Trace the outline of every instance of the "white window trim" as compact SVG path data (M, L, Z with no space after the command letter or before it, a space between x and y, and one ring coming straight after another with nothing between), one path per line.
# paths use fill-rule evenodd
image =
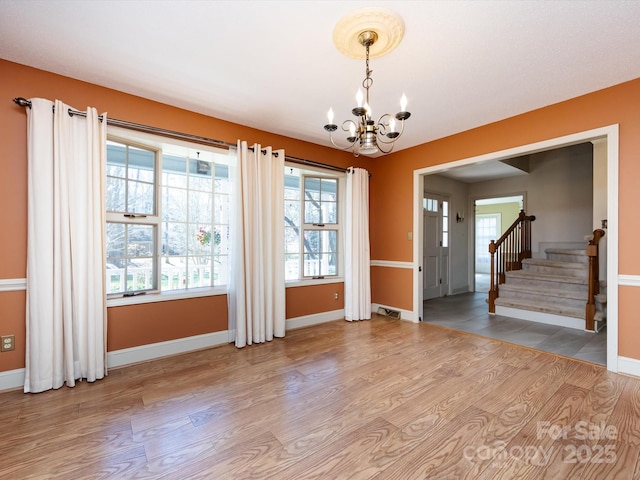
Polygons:
M313 285L336 283L344 282L344 235L346 211L345 201L346 197L346 184L347 176L346 172L334 172L328 173L326 169L310 166L301 166L300 164L285 162L285 168L294 168L300 171L300 228L302 229L300 237L300 278L290 280L286 280L286 287L308 286ZM338 179L338 199L337 224L324 224L331 226L326 228L304 223L304 176L308 177ZM324 275L320 278L309 276L304 277L304 251L303 236L305 230L337 230L338 256L338 271L336 275Z
M304 286L308 286L325 284L342 283L344 282L344 276L327 276L324 278L316 278L308 277L304 279L298 280L294 280L286 281L285 288Z
M156 252L159 248L160 234L161 210L159 176L159 170L161 163L162 149L156 144L149 144L141 143L133 139L120 136L110 135L108 129L107 136L107 140L124 144L125 145L154 152L154 187L155 197L154 214L148 214L143 216L131 217L127 217L125 212L115 212L105 211L105 225L109 223L120 223L126 225L150 225L155 227L155 237L154 239ZM158 256L153 263L153 276L155 283L155 288L143 292L150 294L160 293L158 282L160 270L160 258ZM115 293L111 294L107 294L107 299L122 297L126 295L125 293ZM142 293L137 293L132 296L138 296Z
M107 300L107 308L113 307L170 301L194 298L209 297L214 296L227 295L227 286L219 286L217 287L210 287L196 288L188 290L179 290L164 292L147 292L143 294L128 297L118 296L109 297ZM339 276L320 279L310 279L291 281L285 282L285 288L291 288L327 284L333 284L344 283L344 277Z
M152 216L122 220L123 214L117 213L105 212L106 222L114 222L136 224L142 223L156 225L156 248L160 249L161 235L160 228L162 213L161 191L160 178L162 166L162 156L163 147L168 145L201 151L207 150L216 153L222 149L175 139L165 139L159 135L135 131L119 127L109 126L107 132L107 139L150 150L154 150L161 157L156 159L155 185L156 189L156 215ZM206 287L196 287L188 289L161 291L159 283L156 283L156 289L137 292L133 295L126 295L122 293L106 294L107 307L141 304L211 296L226 295L228 286L224 285ZM162 256L158 255L154 264L156 281L159 282L161 270ZM153 218L157 218L157 222L153 222Z

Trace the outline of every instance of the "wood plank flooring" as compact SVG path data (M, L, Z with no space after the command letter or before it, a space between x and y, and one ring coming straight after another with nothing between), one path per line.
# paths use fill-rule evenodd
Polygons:
M393 479L640 479L640 379L610 373L603 367L428 324L416 324L375 316L371 321L352 323L340 321L287 332L287 338L241 349L229 345L113 370L105 380L30 396L17 391L0 393L0 479Z

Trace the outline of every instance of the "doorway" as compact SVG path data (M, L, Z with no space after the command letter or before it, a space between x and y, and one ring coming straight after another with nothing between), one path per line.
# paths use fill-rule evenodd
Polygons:
M423 259L424 270L423 279L424 288L423 293L425 300L449 295L449 271L450 267L449 260L449 198L441 195L426 192L423 201L423 236L424 240Z
M590 130L468 158L448 163L414 170L414 206L421 206L424 194L425 176L460 166L479 165L484 164L585 142L596 142L603 139L606 143L607 181L607 233L608 239L606 249L607 256L606 264L608 292L607 299L607 318L606 361L608 370L615 372L619 371L618 342L618 287L620 283L618 276L618 251L616 246L618 238L618 206L617 197L619 177L618 173L619 157L618 147L619 137L618 125L611 125ZM414 230L419 238L414 238L413 255L415 268L413 280L413 320L417 322L422 320L424 314L423 291L424 280L422 271L423 251L423 226L424 219L421 208L414 208ZM469 245L469 260L473 259L473 245ZM470 225L470 235L474 234ZM470 278L473 270L469 268Z
M524 209L524 193L516 195L474 199L474 238L474 277L475 283L473 291L484 293L489 292L490 276L490 262L489 245L492 240L498 240L505 231L518 217L520 211Z

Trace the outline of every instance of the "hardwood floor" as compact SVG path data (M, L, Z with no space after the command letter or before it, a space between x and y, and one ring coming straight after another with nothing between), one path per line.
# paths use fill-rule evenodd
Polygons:
M417 324L375 316L371 321L352 323L340 321L287 332L287 338L239 350L229 345L114 370L105 380L30 396L17 391L0 393L0 479L131 479L135 478L190 479L463 479L640 479L640 379L613 374L600 366L423 323Z

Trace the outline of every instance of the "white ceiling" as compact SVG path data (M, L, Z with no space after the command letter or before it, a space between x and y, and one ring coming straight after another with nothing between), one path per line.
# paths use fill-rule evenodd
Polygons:
M374 82L371 92L373 114L396 113L400 95L405 91L412 114L396 149L410 147L632 79L640 77L640 1L628 1L489 1L226 1L0 0L0 57L252 127L329 146L323 127L329 106L334 108L337 123L350 117L355 94L364 76L364 62L341 55L332 42L333 25L344 15L364 6L382 6L395 11L404 19L406 30L402 43L389 55L371 60ZM24 96L33 92L15 92L15 96Z
M495 161L480 162L439 171L438 175L446 177L465 183L473 183L481 181L498 179L522 175L526 175L528 172L522 170L497 160Z

